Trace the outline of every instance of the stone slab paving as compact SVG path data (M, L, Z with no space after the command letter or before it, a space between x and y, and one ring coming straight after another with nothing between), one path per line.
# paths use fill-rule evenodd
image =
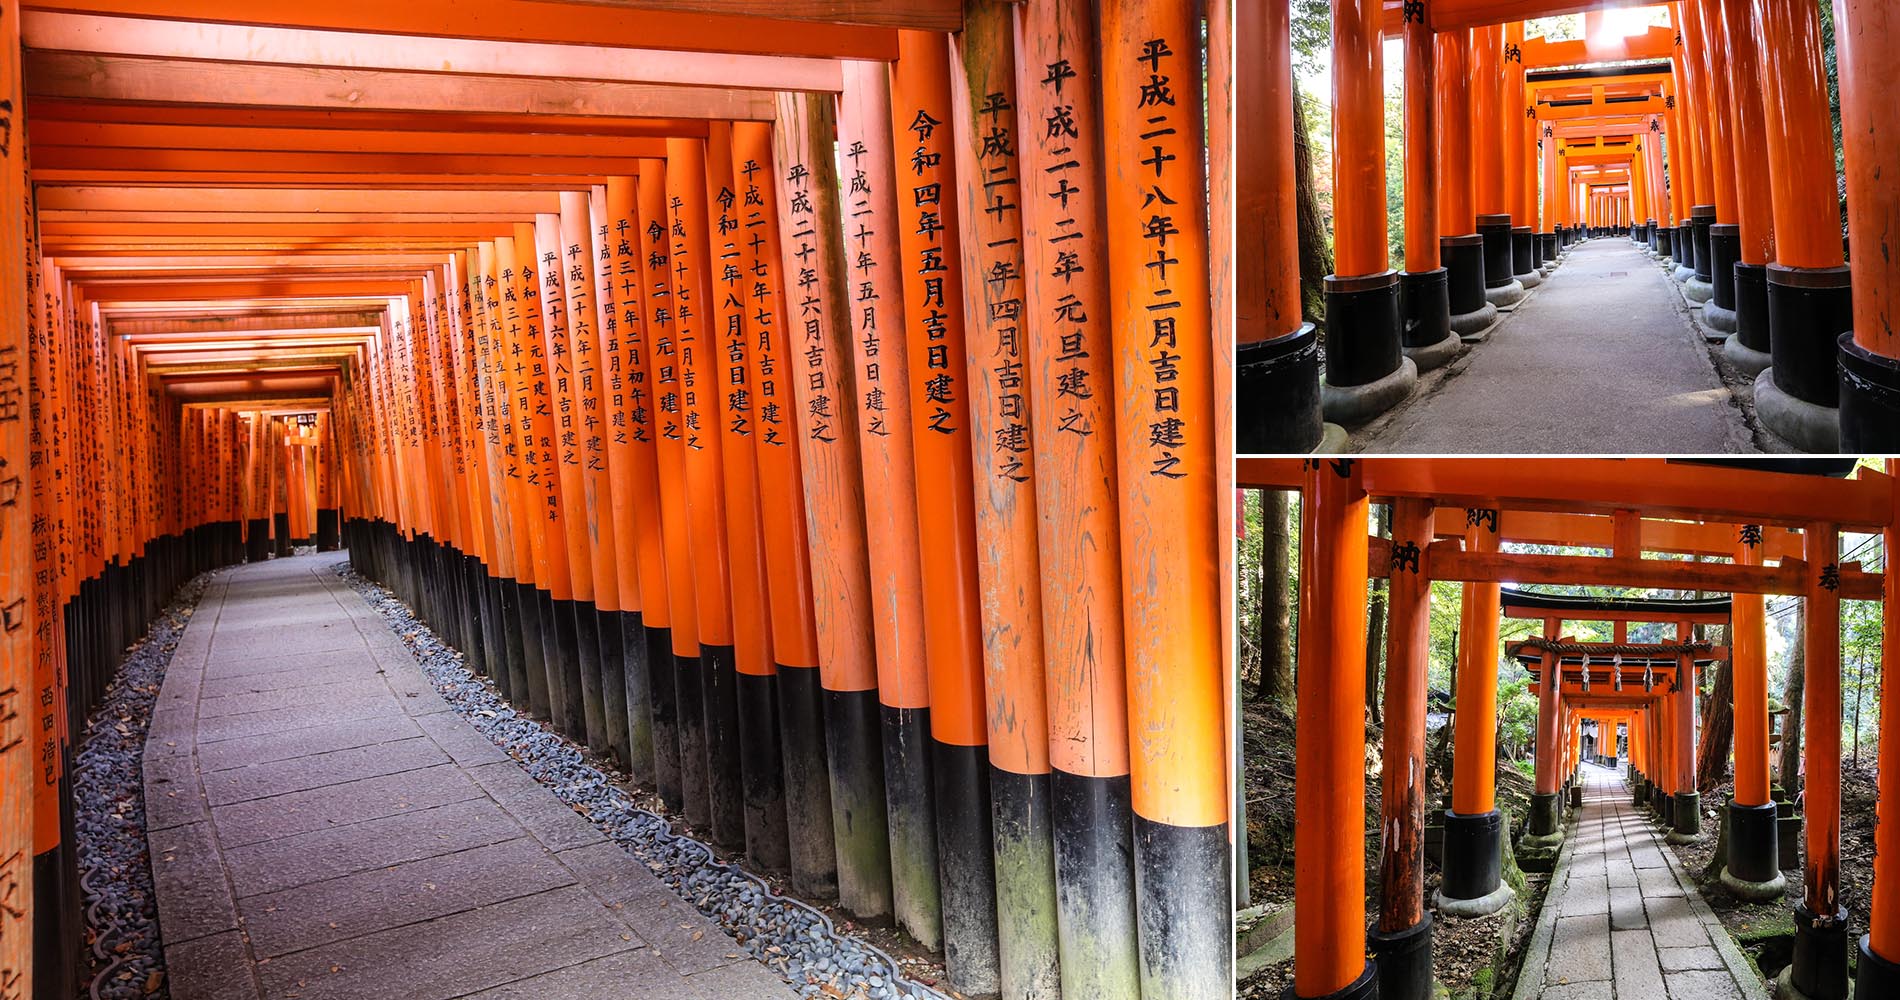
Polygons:
M154 714L144 761L149 840L172 997L176 1000L449 1000L453 998L720 1000L731 997L792 1000L791 988L463 721L430 687L419 666L373 610L330 572L334 554L273 560L226 571L208 588L173 656Z
M1584 803L1571 826L1522 967L1513 1000L1768 1000L1768 992L1729 934L1693 887L1657 826L1633 805L1619 771L1584 764Z
M1364 453L1587 454L1756 452L1744 416L1718 376L1684 297L1648 256L1626 239L1604 238L1573 248L1564 263L1481 342L1441 373L1429 373L1412 399L1353 435L1352 449Z

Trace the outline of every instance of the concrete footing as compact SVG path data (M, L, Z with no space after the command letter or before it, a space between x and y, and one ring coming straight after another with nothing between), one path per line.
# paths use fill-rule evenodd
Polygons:
M1526 287L1519 281L1514 279L1511 283L1493 288L1488 286L1485 291L1485 298L1487 302L1502 311L1511 309L1526 297Z
M1543 283L1543 277L1541 271L1535 270L1515 275L1514 279L1527 290L1538 287Z
M1514 897L1514 891L1508 883L1500 883L1497 889L1486 895L1475 899L1460 900L1446 898L1442 892L1435 893L1434 901L1441 916L1466 918L1485 916L1502 910Z
M1417 383L1418 367L1410 357L1402 359L1399 368L1376 381L1362 385L1339 387L1327 384L1322 376L1321 389L1322 411L1327 422L1348 426L1360 424L1390 409L1409 396Z
M1730 334L1735 333L1738 327L1737 314L1735 310L1719 306L1712 299L1703 306L1701 322L1705 329L1705 337L1712 342L1726 340Z
M1769 353L1755 350L1742 343L1739 334L1732 334L1727 338L1723 351L1725 357L1740 370L1752 375L1757 375L1772 365L1772 357Z
M1501 318L1498 307L1487 300L1480 309L1468 313L1451 315L1450 322L1452 331L1465 343L1476 343L1484 341Z
M1693 267L1677 262L1676 266L1671 275L1672 279L1679 284L1685 283L1694 277L1695 273Z
M1690 277L1683 282L1683 295L1690 301L1694 303L1709 303L1713 297L1714 291L1712 283L1704 281L1692 273Z
M1786 889L1786 877L1778 873L1772 880L1765 882L1753 882L1734 877L1725 865L1719 875L1720 882L1730 893L1739 899L1756 902L1764 902L1782 898Z
M1464 342L1454 329L1454 335L1446 338L1436 343L1420 347L1403 347L1403 354L1414 363L1418 372L1427 372L1447 364L1458 356L1464 346Z
M1836 408L1817 405L1790 395L1775 384L1772 366L1762 370L1756 377L1754 394L1757 415L1763 425L1790 444L1806 452L1821 454L1833 454L1839 450L1839 412Z

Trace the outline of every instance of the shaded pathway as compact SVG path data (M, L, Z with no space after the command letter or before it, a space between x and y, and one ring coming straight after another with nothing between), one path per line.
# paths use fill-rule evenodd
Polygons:
M409 652L370 607L334 575L335 553L248 564L213 581L176 650L155 710L144 756L148 830L168 970L174 999L237 998L634 998L701 1000L738 996L790 999L791 988L468 725L436 694Z
M1767 990L1710 908L1703 902L1654 823L1634 805L1619 772L1587 763L1582 765L1585 800L1561 854L1523 965L1513 1000L1747 1000L1767 1000Z
M1654 262L1628 240L1611 236L1574 247L1563 265L1532 295L1444 373L1429 373L1412 399L1353 435L1353 450L1371 453L1697 454L1757 450L1742 413L1719 378L1699 334L1691 328L1687 303Z

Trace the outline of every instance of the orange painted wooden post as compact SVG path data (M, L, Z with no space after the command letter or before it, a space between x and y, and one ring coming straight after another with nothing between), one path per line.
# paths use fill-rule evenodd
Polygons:
M25 143L24 101L20 61L20 13L15 0L0 0L0 122L5 140L0 142L0 259L10 263L0 277L0 464L0 588L0 613L20 626L0 629L0 898L10 902L0 908L0 984L19 997L33 996L35 798L44 792L36 788L33 757L42 747L31 735L35 664L31 606L33 600L32 511L28 498L28 312L30 304L25 270L16 264L26 258L24 206L29 196Z
M1545 650L1539 677L1535 760L1534 791L1530 802L1529 835L1536 846L1554 846L1562 841L1560 789L1570 775L1563 758L1568 752L1558 746L1568 727L1562 727L1562 655ZM1543 622L1543 637L1553 642L1561 639L1562 620L1547 616Z
M1055 916L1063 995L1130 998L1139 994L1133 868L1124 849L1131 823L1122 587L1107 240L1101 146L1104 114L1092 81L1098 62L1092 10L1087 0L1036 0L1017 9L1018 112L1026 127L1020 142L1030 395L1038 403L1030 431L1044 487L1037 491L1044 661L1047 673L1051 805L1056 885ZM1290 143L1290 100L1283 93L1273 108ZM1256 3L1236 9L1243 36ZM1265 152L1286 157L1284 177L1291 177L1291 146ZM1244 96L1251 75L1243 64L1237 84ZM1298 328L1297 294L1287 312ZM1277 12L1284 38L1286 5Z
M1833 452L1839 448L1838 338L1853 327L1851 275L1843 260L1819 17L1817 7L1794 0L1753 0L1754 20L1763 60L1763 108L1773 209L1776 259L1767 269L1771 366L1756 377L1762 423L1788 442L1808 451Z
M754 441L761 495L767 499L761 510L770 607L777 718L783 757L782 790L788 830L788 859L793 883L800 891L827 898L838 896L836 848L826 759L821 658L814 614L808 516L793 383L790 315L785 290L778 191L771 124L739 121L733 125L733 158L748 292L749 371L758 421Z
M564 286L563 219L559 213L539 213L534 222L534 281L538 291L546 372L539 384L545 390L547 431L544 447L558 519L548 522L547 529L566 550L568 591L564 599L557 594L554 606L555 633L558 643L558 674L551 670L550 684L558 675L565 689L565 713L557 711L556 722L562 733L603 753L606 747L600 693L595 582L578 424L578 406L573 347L569 332L569 306Z
M900 152L897 221L905 278L906 335L909 358L924 617L925 659L929 675L934 803L948 981L962 992L992 992L998 988L997 938L979 588L977 576L971 416L972 391L966 365L964 270L957 244L961 209L956 182L948 40L939 34L904 31L899 35L899 58L891 70L891 128Z
M1719 0L1685 0L1694 32L1693 42L1703 54L1707 80L1708 114L1715 213L1708 237L1709 257L1706 267L1713 285L1710 300L1704 304L1702 323L1720 334L1735 332L1737 320L1735 265L1741 255L1739 153L1742 132L1755 127L1755 118L1743 119L1736 115L1731 89L1740 84L1737 61L1753 57L1730 51Z
M1433 502L1406 497L1394 502L1391 518L1392 557L1390 579L1385 703L1385 737L1381 777L1380 905L1376 925L1368 935L1369 948L1378 967L1381 996L1413 997L1430 990L1432 919L1424 901L1425 863L1427 682L1429 651L1430 566L1427 551L1432 540Z
M1235 131L1236 160L1243 165L1234 178L1236 363L1235 390L1237 450L1241 453L1305 453L1318 447L1324 430L1318 396L1319 356L1316 327L1304 321L1299 280L1295 199L1293 86L1291 67L1290 8L1287 0L1235 5L1235 36L1251 55L1236 61L1233 102L1236 120L1248 123ZM1049 152L1049 166L1069 173L1088 163L1099 174L1099 156L1078 141L1083 126L1101 127L1099 118L1067 124L1060 117L1066 107L1071 118L1094 105L1093 92L1077 95L1080 85L1065 85L1065 92L1045 101L1043 113L1029 120L1050 122L1058 130L1040 144ZM1052 39L1047 46L1025 36L1022 44L1042 48L1052 64L1087 65L1065 39ZM1061 0L1036 5L1038 29L1051 31L1072 4ZM1067 187L1055 188L1058 204L1099 194L1081 188L1072 177ZM1092 26L1075 25L1085 38L1092 38ZM1053 90L1055 83L1038 80L1042 87Z
M1228 760L1226 743L1218 549L1228 528L1219 517L1221 500L1214 412L1225 390L1213 384L1213 328L1209 299L1199 21L1193 2L1170 1L1104 8L1100 28L1110 320L1115 378L1117 473L1122 492L1121 525L1137 907L1141 983L1144 996L1230 997L1232 954Z
M526 683L531 714L552 721L559 717L554 701L565 696L553 679L559 666L551 661L550 651L557 649L553 632L552 595L557 587L566 590L567 570L563 551L549 525L558 524L558 508L550 503L553 469L543 453L539 424L548 420L545 404L545 356L539 333L541 319L535 282L526 276L533 253L532 225L516 224L511 235L494 241L500 306L497 316L505 343L499 361L506 380L512 478L518 485L518 493L511 493L511 506L515 509L516 565L528 570L521 606ZM538 381L543 387L539 394L534 388Z
M1854 299L1852 335L1839 338L1840 449L1855 454L1900 453L1900 337L1896 330L1896 296L1900 296L1900 264L1881 249L1900 239L1893 231L1900 216L1900 191L1882 172L1893 159L1893 138L1900 127L1900 109L1889 97L1886 75L1900 46L1900 25L1891 6L1865 0L1842 0L1836 12L1837 55L1853 267L1861 276ZM1900 955L1900 940L1889 940L1885 949L1874 949L1882 956Z
M1474 143L1483 131L1474 121L1473 56L1473 33L1468 27L1435 33L1434 94L1437 105L1437 141L1438 223L1440 256L1446 268L1451 329L1462 337L1480 333L1497 318L1496 308L1486 300L1485 243L1477 228L1477 182Z
M1306 460L1301 500L1301 621L1298 652L1296 769L1303 777L1295 786L1296 905L1294 992L1295 997L1363 996L1376 976L1376 966L1365 957L1365 919L1364 882L1363 846L1336 831L1364 826L1363 712L1368 503L1357 462L1349 459Z
M1535 124L1522 113L1527 100L1524 84L1523 46L1526 25L1520 20L1505 24L1498 140L1502 144L1506 205L1511 217L1512 272L1527 289L1541 284L1541 275L1536 274L1534 236L1536 220L1535 199L1536 178L1526 156L1527 126Z
M751 258L740 222L741 207L730 123L716 122L709 126L705 191L710 222L707 344L708 392L720 442L733 623L734 669L723 705L710 705L709 723L733 727L726 734L711 726L708 733L722 740L738 767L744 848L751 862L770 871L785 871L789 865L772 628L756 438L761 431L760 394L752 379L753 334L747 328Z
M1454 786L1452 808L1445 816L1444 867L1445 879L1439 895L1440 914L1463 916L1493 912L1508 901L1513 891L1500 878L1502 823L1496 806L1494 783L1498 638L1500 587L1494 583L1469 583L1463 589L1461 641L1456 697ZM1499 551L1501 511L1493 508L1468 508L1465 550L1480 553Z
M1667 836L1671 843L1691 842L1700 838L1700 795L1696 781L1696 756L1695 701L1697 693L1695 656L1685 653L1679 655L1676 679L1669 696L1674 704L1673 718L1674 730L1672 737L1676 751L1676 791L1672 801L1672 832ZM1679 644L1693 641L1692 626L1687 622L1677 624L1676 640Z
M1434 31L1426 22L1428 9L1422 5L1405 9L1403 33L1404 67L1404 269L1398 276L1402 350L1421 371L1442 366L1457 355L1461 342L1453 338L1450 274L1441 264L1438 194L1437 52Z
M655 402L647 361L652 348L646 305L649 292L640 253L644 240L636 207L636 177L608 177L604 218L596 220L598 272L605 313L601 326L607 337L605 396L612 507L619 557L623 667L631 774L636 782L657 788L654 672L663 669L671 675L665 560L661 528L661 507L654 428Z
M1732 799L1728 806L1728 847L1721 879L1732 891L1747 898L1779 898L1786 885L1778 865L1777 808L1770 795L1768 764L1770 727L1764 598L1761 594L1732 594L1730 637L1733 687L1735 783ZM1746 525L1739 528L1733 561L1743 565L1760 565L1763 557L1762 530L1760 525Z
M1022 170L1017 154L1028 129L1020 129L1011 4L1003 0L974 0L965 7L964 29L954 37L951 103L958 213L967 351L970 439L978 444L972 474L993 847L999 995L1017 1000L1059 996L1041 574L1037 541L1038 491L1062 488L1060 483L1040 481L1030 425L1042 414L1031 402L1030 374L1043 363L1031 357L1026 330L1035 320L1026 310Z
M893 640L908 643L914 655L890 670L921 670L921 604L917 589L874 588L866 546L879 550L881 567L902 557L915 574L915 517L908 519L909 547L878 544L871 475L888 475L896 486L914 488L910 470L873 456L875 442L908 441L908 420L876 434L871 430L887 413L871 404L879 397L908 414L903 372L892 373L893 390L876 398L865 388L862 414L854 395L813 409L819 398L853 385L853 345L884 345L887 361L904 345L895 237L887 72L882 64L845 62L842 114L829 95L779 95L773 135L790 386L795 405L786 433L797 440L810 540L812 601L836 854L837 893L843 907L868 920L889 916L920 941L938 941L937 922L933 825L926 820L917 826L918 836L905 842L928 852L927 878L902 879L918 870L898 857L901 816L887 813L887 771L900 745L890 739L896 718L911 716L916 759L924 759L921 711L893 710L884 685L886 632L895 632L887 609L904 609L906 629ZM838 148L852 153L851 217L859 220L847 240L860 241L846 254L833 136ZM873 155L882 172L862 178L862 162ZM877 216L860 216L873 197L881 199ZM914 891L928 888L927 907L914 902ZM867 239L882 240L866 258ZM892 531L905 525L887 518Z
M1510 200L1507 179L1505 84L1507 69L1505 58L1505 28L1501 23L1472 28L1469 73L1471 84L1471 145L1476 229L1481 238L1486 303L1495 306L1512 304L1522 296L1523 286L1515 276Z
M1805 680L1802 759L1803 783L1804 893L1795 907L1796 955L1786 974L1791 985L1806 997L1842 1000L1848 995L1848 914L1840 894L1841 792L1840 788L1841 712L1839 553L1838 525L1814 521L1804 527L1805 591Z
M657 784L667 804L702 826L710 820L706 801L702 702L697 696L701 654L694 569L686 495L679 323L680 300L675 295L671 260L673 241L668 210L671 166L668 160L643 161L637 184L638 232L643 242L642 265L648 290L645 302L650 346L646 363L654 401L654 431L665 573L670 654L650 653ZM689 711L688 694L681 690L682 679L694 682Z
M535 718L548 718L545 664L537 581L545 568L545 555L537 566L536 498L530 498L523 429L528 420L516 366L525 371L526 359L516 353L522 315L513 281L513 237L502 237L478 246L486 345L484 374L492 417L488 429L500 514L508 518L504 530L509 544L509 572L501 585L502 612L515 629L508 639L511 701Z
M1856 989L1860 997L1876 996L1900 983L1900 893L1900 803L1900 769L1885 766L1881 771L1875 835L1876 852L1868 913L1868 931L1858 942ZM1882 540L1885 598L1882 608L1882 677L1889 668L1900 669L1900 602L1900 561L1894 557L1900 553L1900 497L1896 497L1895 516L1886 524ZM1900 685L1882 684L1880 696L1881 721L1876 754L1881 761L1900 760ZM1884 469L1889 478L1900 474L1900 459L1889 458ZM1892 31L1891 23L1880 25ZM1858 37L1854 45L1864 44Z
M1328 338L1320 402L1327 421L1356 425L1404 400L1416 383L1418 365L1404 355L1398 277L1390 266L1386 227L1386 178L1382 31L1383 6L1377 3L1335 0L1332 26L1334 130L1332 154L1335 189L1335 273L1325 279Z
M619 637L619 590L617 528L612 512L612 489L604 436L604 372L591 238L591 193L570 191L561 193L555 268L559 280L548 289L564 298L566 358L557 358L556 386L564 386L556 422L561 449L564 489L570 481L579 502L567 506L580 515L569 522L570 533L588 553L589 600L576 603L588 743L595 753L619 760L626 759L625 691L620 652L612 640Z

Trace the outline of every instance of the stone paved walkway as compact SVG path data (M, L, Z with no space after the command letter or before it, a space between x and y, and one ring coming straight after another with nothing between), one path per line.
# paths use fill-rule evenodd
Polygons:
M1364 453L1591 454L1700 454L1756 451L1746 421L1719 377L1699 334L1691 329L1687 302L1653 261L1626 239L1602 238L1573 248L1565 262L1482 342L1444 370L1427 374L1411 400L1353 434L1352 449Z
M1634 806L1619 772L1585 763L1584 802L1569 841L1564 846L1520 975L1515 1000L1765 1000L1769 993L1717 918L1696 892L1656 825Z
M173 1000L368 998L387 1000L615 998L622 1000L790 999L790 988L467 724L431 688L417 663L380 617L330 571L335 554L274 560L226 571L208 588L174 654L154 715L144 759L148 834Z

